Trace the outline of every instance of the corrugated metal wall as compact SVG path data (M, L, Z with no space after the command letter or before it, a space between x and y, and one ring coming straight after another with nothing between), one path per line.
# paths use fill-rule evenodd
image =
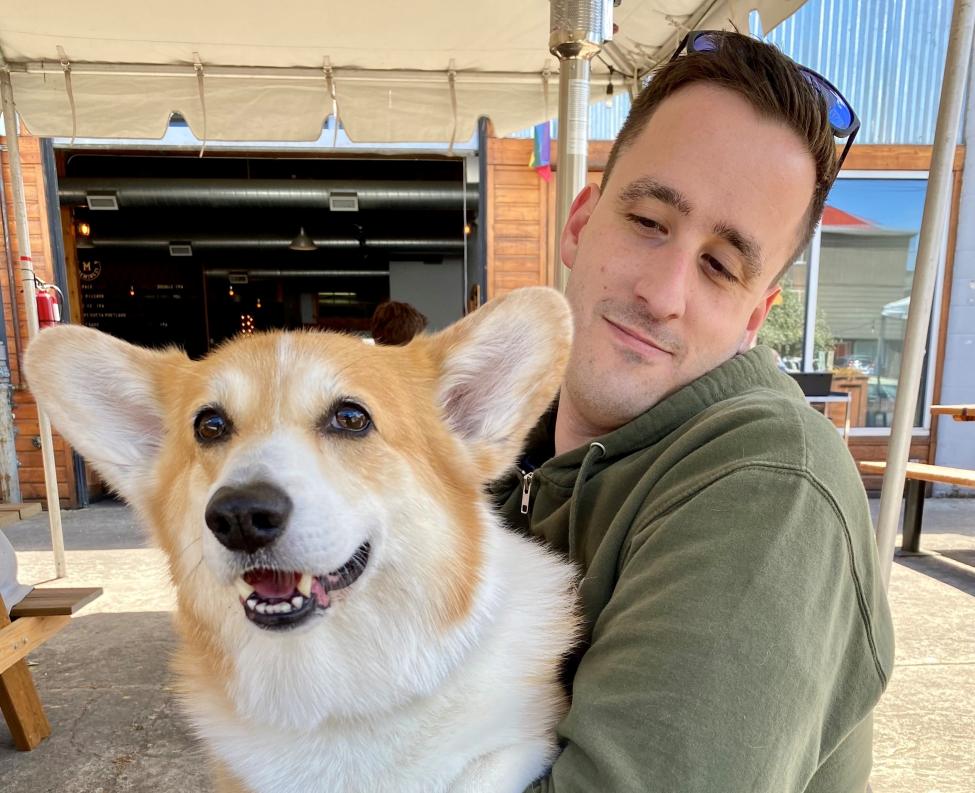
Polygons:
M844 93L861 119L862 126L856 142L879 144L932 144L952 10L952 0L810 0L796 13L765 37L795 60L823 74ZM631 105L624 90L617 90L612 110L601 101L590 108L590 138L595 140L614 139ZM530 129L514 137L531 137Z
M794 59L823 74L844 93L861 119L862 126L857 142L880 144L931 144L933 140L953 3L949 0L810 0L797 13L768 34L766 38Z

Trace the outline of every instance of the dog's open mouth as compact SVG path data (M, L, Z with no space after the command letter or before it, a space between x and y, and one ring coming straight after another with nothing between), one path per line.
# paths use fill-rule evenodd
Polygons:
M298 571L286 571L262 568L250 569L235 581L246 617L259 626L270 629L294 627L309 617L317 610L330 608L333 593L350 586L360 577L368 562L370 554L370 544L366 541L356 551L346 564L334 571L324 574L314 574Z

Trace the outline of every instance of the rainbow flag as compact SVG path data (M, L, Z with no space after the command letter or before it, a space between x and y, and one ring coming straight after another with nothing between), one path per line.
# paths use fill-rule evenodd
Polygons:
M535 126L533 132L533 151L529 166L534 168L541 178L547 182L552 179L551 164L551 126L549 120Z

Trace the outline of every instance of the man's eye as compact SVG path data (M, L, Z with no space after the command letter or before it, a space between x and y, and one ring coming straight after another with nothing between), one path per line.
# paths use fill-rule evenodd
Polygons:
M200 443L207 444L228 437L232 429L231 421L220 409L212 407L205 407L198 413L194 421L194 431L197 439Z
M726 280L733 282L737 281L737 279L720 261L709 255L705 255L704 259L711 271L716 275Z
M371 417L365 409L351 402L341 402L332 412L328 425L328 430L346 433L359 434L369 430L372 425Z
M650 218L634 214L628 214L627 217L633 223L649 230L664 232L664 228L656 221Z

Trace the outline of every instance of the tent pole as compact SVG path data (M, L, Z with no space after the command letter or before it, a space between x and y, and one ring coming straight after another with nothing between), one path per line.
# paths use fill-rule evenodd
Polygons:
M12 89L10 73L0 61L0 96L4 120L13 194L17 244L24 295L29 340L33 339L39 331L39 327L35 295L35 278L32 263L21 159L19 148L18 123ZM50 421L45 412L38 408L39 426L49 520L55 564L56 578L66 577L66 566L57 478ZM15 286L11 283L11 301L16 300Z
M559 248L558 241L568 217L573 199L586 184L588 173L588 114L591 71L589 62L599 51L604 41L612 39L612 0L551 0L551 31L549 43L551 53L557 57L560 62L558 136L556 171L556 256ZM557 285L564 291L569 271L559 262L558 267Z
M943 245L943 233L950 208L952 170L968 67L972 54L973 30L975 23L975 0L955 0L935 136L935 142L925 201L918 253L915 268L886 467L883 483L877 529L877 540L881 563L881 573L885 586L889 586L905 473L909 454L939 261Z

